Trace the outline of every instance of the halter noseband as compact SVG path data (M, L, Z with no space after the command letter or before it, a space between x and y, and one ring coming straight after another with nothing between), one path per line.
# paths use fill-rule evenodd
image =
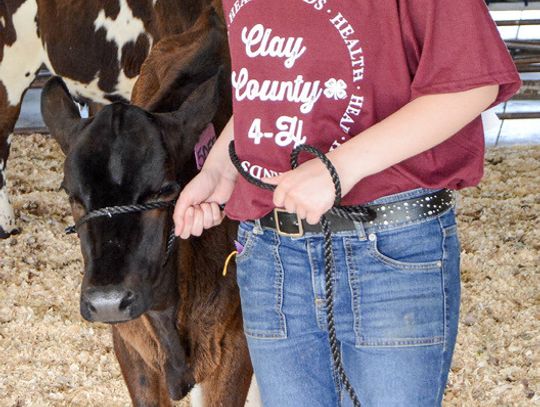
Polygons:
M116 215L142 212L150 210L168 208L176 204L176 199L169 201L155 201L142 204L134 204L130 205L106 207L94 210L81 217L75 224L65 228L65 234L71 234L76 233L79 227L93 219L101 217L107 217L111 218ZM166 257L163 263L163 267L166 265L170 256L176 237L174 233L174 224L168 236L166 253Z

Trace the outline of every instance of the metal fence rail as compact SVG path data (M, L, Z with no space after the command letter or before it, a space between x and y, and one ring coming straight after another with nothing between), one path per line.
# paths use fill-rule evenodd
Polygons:
M486 4L489 5L497 3L523 3L525 7L526 6L529 6L529 0L486 0Z

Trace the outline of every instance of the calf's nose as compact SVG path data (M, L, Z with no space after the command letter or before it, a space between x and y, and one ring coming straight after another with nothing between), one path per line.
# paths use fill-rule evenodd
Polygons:
M119 287L109 287L107 288L92 288L85 291L82 296L80 305L81 311L81 315L87 320L93 322L101 322L110 323L127 321L132 319L140 297L136 293L131 290Z

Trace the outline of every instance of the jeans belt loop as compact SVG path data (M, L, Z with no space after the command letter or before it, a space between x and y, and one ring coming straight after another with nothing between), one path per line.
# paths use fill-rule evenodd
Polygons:
M254 223L255 224L252 230L252 233L255 235L260 235L264 233L263 227L262 227L260 219L256 219L255 218Z
M354 224L357 234L359 240L361 241L365 241L367 240L367 236L365 228L363 223L361 222L354 222Z

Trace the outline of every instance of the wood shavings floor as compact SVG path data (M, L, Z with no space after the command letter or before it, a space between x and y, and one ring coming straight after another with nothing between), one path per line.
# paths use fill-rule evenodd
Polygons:
M63 228L72 222L66 197L59 189L63 159L60 150L50 138L39 135L14 137L8 171L11 196L23 233L0 242L0 407L61 406L130 406L130 401L115 359L108 326L84 322L79 313L79 289L82 266L77 237L64 235ZM460 333L443 406L480 406L515 407L540 405L540 367L538 356L540 337L539 265L540 261L540 146L492 148L487 153L486 176L479 187L462 192L459 201L460 234L462 241L462 282L463 294Z

